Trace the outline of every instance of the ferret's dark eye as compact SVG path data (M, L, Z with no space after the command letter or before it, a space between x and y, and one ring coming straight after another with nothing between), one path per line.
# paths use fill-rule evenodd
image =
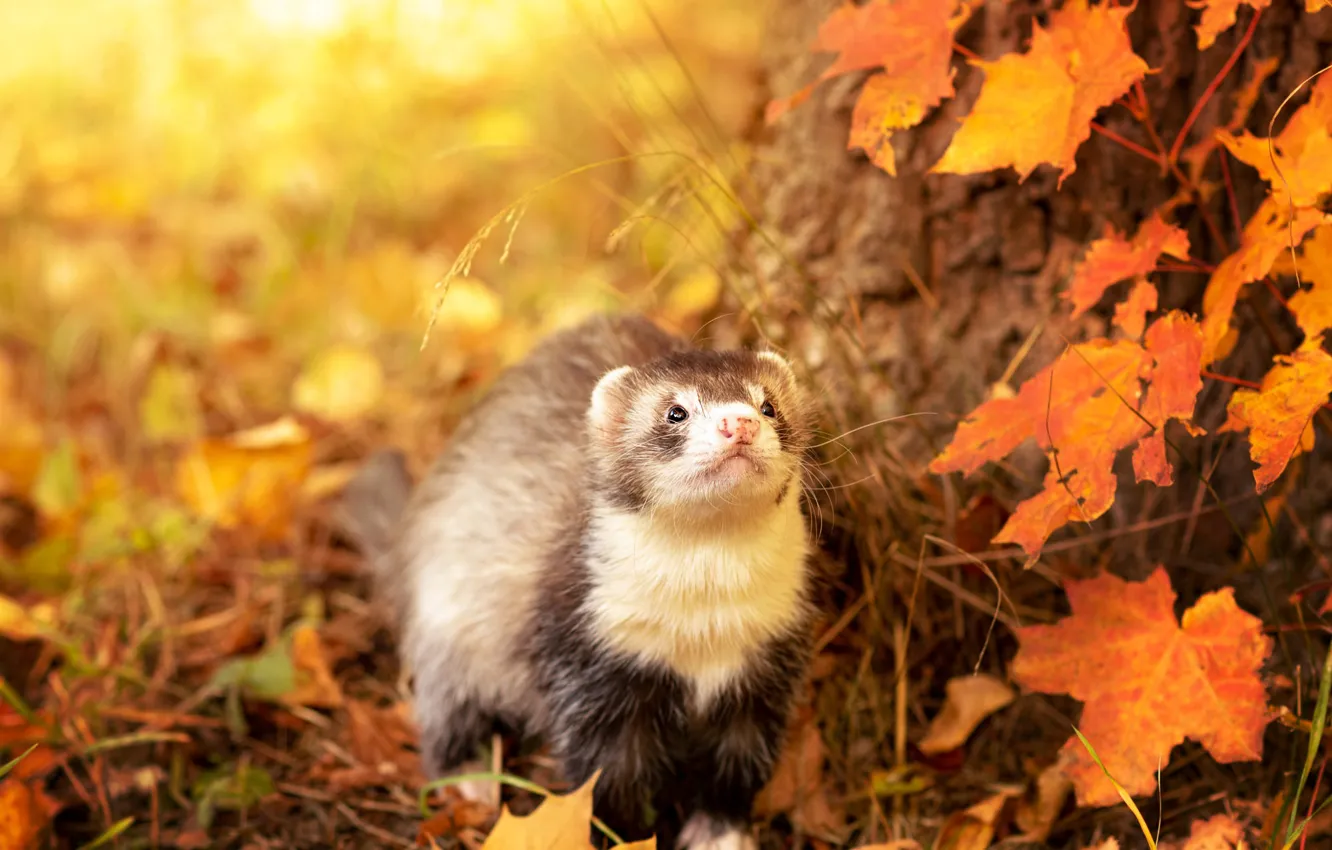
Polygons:
M773 406L769 401L764 401L760 408L760 412L765 416L770 418L775 417L776 413Z
M688 417L688 413L682 406L676 405L668 409L666 416L667 420L673 423L679 423L685 421Z

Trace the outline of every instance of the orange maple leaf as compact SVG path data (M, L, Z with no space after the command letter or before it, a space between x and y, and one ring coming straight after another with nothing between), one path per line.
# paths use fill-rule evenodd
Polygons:
M1316 209L1296 208L1293 222L1288 213L1289 207L1269 196L1246 224L1239 249L1224 259L1211 275L1203 297L1204 366L1224 356L1234 342L1229 338L1230 322L1239 294L1244 286L1267 275L1279 255L1290 247L1292 240L1297 246L1309 231L1332 218Z
M848 149L862 148L875 164L891 174L896 174L894 154L890 144L894 132L917 125L933 107L955 94L951 64L954 33L970 14L970 6L964 6L960 14L954 15L953 4L931 0L908 0L891 6L885 15L896 18L888 23L893 35L892 43L884 45L888 52L881 60L884 71L871 77L863 87L853 113Z
M1153 792L1157 767L1165 763L1173 747L1190 738L1202 744L1219 763L1260 759L1263 730L1267 723L1265 691L1258 673L1273 644L1262 632L1261 620L1237 608L1231 587L1204 596L1177 622L1173 611L1175 596L1165 571L1159 566L1144 583L1127 582L1108 574L1084 581L1068 581L1065 588L1073 614L1056 624L1018 629L1019 651L1012 664L1012 677L1027 689L1047 693L1066 693L1086 703L1078 726L1095 747L1108 772L1133 795ZM1063 747L1080 805L1118 804L1117 791L1074 736Z
M1101 339L1071 347L1053 363L1023 384L1015 397L995 399L980 406L959 427L950 445L929 465L932 472L960 471L970 474L985 463L1008 455L1029 437L1035 439L1051 459L1044 492L1019 504L993 542L1015 542L1034 557L1051 532L1072 521L1090 521L1102 515L1114 501L1115 479L1111 469L1115 454L1150 430L1135 411L1142 394L1142 378L1150 374L1152 357L1139 343L1129 340L1109 341Z
M786 98L773 99L768 105L764 117L770 123L805 101L820 83L847 72L875 68L883 71L870 77L863 87L853 113L848 149L862 148L876 165L895 175L895 161L889 141L895 132L918 124L933 107L954 94L951 63L954 31L971 15L971 5L935 0L875 0L859 6L848 3L834 11L820 26L813 50L838 53L836 60L815 81Z
M1266 9L1272 0L1202 0L1203 14L1200 22L1196 27L1199 50L1206 50L1215 42L1217 35L1235 25L1238 8L1241 4L1246 4L1257 10Z
M1112 227L1108 229L1107 236L1092 243L1085 257L1076 270L1072 284L1062 296L1072 302L1072 316L1077 317L1099 302L1106 289L1119 281L1144 275L1153 270L1160 255L1164 253L1186 260L1189 250L1189 240L1186 232L1165 222L1159 215L1155 213L1140 226L1131 243ZM1153 289L1152 309L1155 301Z
M929 465L930 472L941 473L956 471L971 474L986 463L1005 457L1030 437L1045 449L1077 442L1082 408L1109 395L1116 401L1115 392L1135 405L1140 395L1140 375L1151 366L1148 354L1137 342L1127 340L1111 341L1101 339L1073 346L1051 364L1023 384L1015 397L994 399L980 406L959 426L950 445Z
M1076 169L1075 151L1091 134L1091 122L1097 111L1118 99L1149 70L1145 61L1133 53L1124 20L1134 7L1117 7L1105 4L1090 8L1085 0L1071 0L1052 15L1049 30L1035 24L1030 49L1026 54L1008 54L994 61L976 60L972 63L987 74L977 101L932 172L969 174L1012 166L1024 180L1038 164L1049 163L1061 168L1060 182Z
M1304 244L1299 267L1302 281L1309 287L1302 289L1289 299L1290 308L1307 339L1319 337L1332 326L1332 225L1326 225L1317 229L1309 240Z
M1116 305L1112 323L1122 329L1129 338L1136 339L1141 337L1145 328L1146 314L1156 310L1158 305L1158 293L1155 286L1143 278L1139 278L1134 284L1127 298Z
M1294 113L1278 136L1273 138L1270 151L1267 138L1257 138L1246 132L1238 136L1224 130L1217 130L1216 138L1238 159L1253 167L1271 185L1273 196L1284 205L1293 204L1297 207L1313 207L1322 196L1332 191L1332 75L1325 74L1314 84L1310 100Z
M1221 431L1238 431L1247 428L1250 432L1250 457L1258 466L1254 473L1257 492L1264 492L1284 470L1292 458L1302 450L1302 440L1311 418L1332 393L1332 357L1321 349L1321 338L1307 343L1290 356L1276 356L1276 364L1264 377L1260 390L1236 389L1228 406L1228 419Z
M1153 356L1156 365L1140 411L1154 426L1154 430L1140 441L1133 454L1133 464L1137 481L1149 480L1161 487L1173 483L1173 470L1166 456L1165 425L1171 419L1183 421L1195 435L1201 432L1188 424L1192 418L1197 396L1202 387L1201 368L1203 337L1198 321L1188 315L1175 310L1154 323L1146 334L1145 347Z
M1113 505L1117 481L1111 468L1119 451L1146 438L1141 459L1134 461L1140 477L1161 482L1171 477L1162 430L1169 419L1189 420L1201 384L1200 363L1203 341L1199 323L1185 313L1173 311L1154 322L1147 332L1145 346L1133 340L1096 340L1071 347L1059 359L1023 384L1014 397L993 399L977 408L958 428L952 441L929 466L931 473L973 472L986 463L1007 456L1029 437L1035 439L1051 460L1042 492L1019 504L992 542L1018 544L1034 559L1051 533L1069 522L1095 520Z

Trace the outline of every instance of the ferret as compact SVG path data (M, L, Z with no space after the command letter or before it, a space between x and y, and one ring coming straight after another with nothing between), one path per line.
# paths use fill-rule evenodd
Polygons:
M401 455L381 452L362 469L343 496L349 532L373 565L377 588L401 630L400 655L411 676L425 772L436 777L459 767L499 722L546 739L567 780L580 785L599 770L594 811L628 838L644 834L648 812L677 812L678 845L692 850L757 847L748 827L753 801L772 773L810 656L813 608L808 560L812 543L802 507L802 467L811 429L811 405L787 361L772 351L703 351L637 316L603 316L550 336L500 378L462 423L414 494Z

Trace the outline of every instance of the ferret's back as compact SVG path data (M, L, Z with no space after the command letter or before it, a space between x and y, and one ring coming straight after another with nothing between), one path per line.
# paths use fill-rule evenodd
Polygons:
M423 664L451 664L453 674L475 681L494 681L495 697L502 703L521 698L525 684L510 655L528 621L541 569L554 541L577 519L583 502L585 416L592 391L601 376L615 367L645 363L687 344L639 317L599 317L553 335L500 377L479 404L463 419L444 453L413 496L402 527L382 573L381 588L406 628L405 643L415 670Z

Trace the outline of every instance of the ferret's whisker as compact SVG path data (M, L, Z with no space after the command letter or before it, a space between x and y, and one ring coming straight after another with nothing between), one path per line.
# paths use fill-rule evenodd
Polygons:
M928 411L901 414L862 425L844 432L821 443L812 444L808 448L815 449L839 441L843 438L860 431L880 425L914 417L936 415L936 413Z

